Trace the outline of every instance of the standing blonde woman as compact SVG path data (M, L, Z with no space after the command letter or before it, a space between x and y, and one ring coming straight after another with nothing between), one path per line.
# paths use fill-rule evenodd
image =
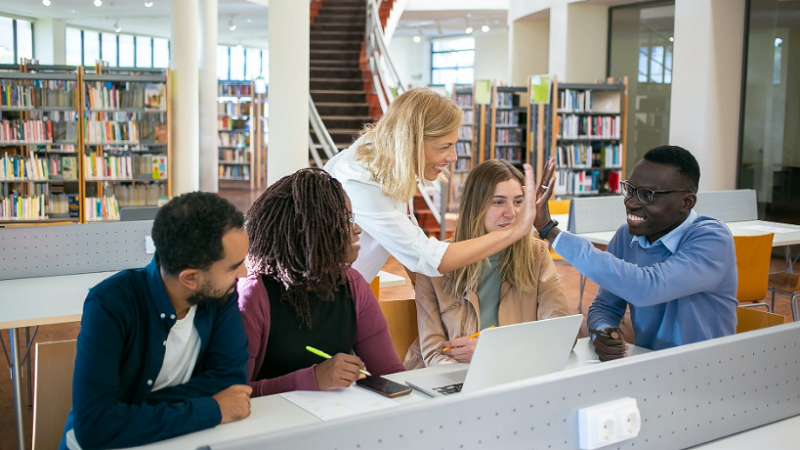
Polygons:
M448 165L457 160L455 147L464 114L453 101L425 88L416 88L408 91L397 97L376 125L367 125L356 142L333 158L325 165L325 169L338 179L352 202L355 220L362 229L360 254L353 266L367 280L373 280L391 254L410 271L434 277L482 260L498 252L530 233L536 213L532 168L526 164L525 200L521 204L518 219L514 225L467 241L447 243L426 236L412 215L409 203L416 192L418 180L434 181L438 178L446 181Z
M490 256L485 260L457 269L437 279L418 274L415 292L416 298L419 339L411 345L404 363L407 369L412 369L452 362L470 363L478 338L468 337L481 329L570 315L558 276L547 243L534 237L535 232L529 229L526 235L509 247ZM471 171L465 184L462 203L454 238L454 246L517 225L524 198L523 189L525 180L520 172L506 160L491 160L481 164ZM552 171L552 163L548 163L548 171Z

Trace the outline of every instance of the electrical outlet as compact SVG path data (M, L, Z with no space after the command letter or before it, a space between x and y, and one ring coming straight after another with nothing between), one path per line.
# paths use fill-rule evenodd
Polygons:
M635 398L623 398L617 400L581 409L578 411L579 439L580 448L584 450L592 450L600 448L626 440L637 437L641 427L641 418Z

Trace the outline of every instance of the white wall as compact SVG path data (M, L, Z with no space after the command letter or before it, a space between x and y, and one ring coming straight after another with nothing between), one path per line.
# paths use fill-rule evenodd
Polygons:
M525 86L530 75L546 74L550 73L549 66L549 47L550 25L548 15L546 11L526 18L514 21L510 26L509 40L510 44L510 62L509 66L510 78L510 84L514 86Z
M509 40L507 31L486 33L478 32L474 33L475 41L475 51L474 74L474 79L482 79L499 80L506 84L510 83L510 77L508 76L509 54Z
M415 87L426 86L430 83L430 62L426 63L425 53L430 59L430 40L426 38L419 43L415 43L411 37L405 37L395 36L392 40L388 47L389 54L401 80L405 86L411 85Z
M570 82L592 82L598 79L606 79L608 24L608 6L589 4L585 2L578 3L572 3L567 6L567 40L565 68L565 81Z
M66 45L65 40L66 26L64 20L47 18L35 20L33 29L34 51L34 59L38 60L40 64L56 64L60 65L66 63Z

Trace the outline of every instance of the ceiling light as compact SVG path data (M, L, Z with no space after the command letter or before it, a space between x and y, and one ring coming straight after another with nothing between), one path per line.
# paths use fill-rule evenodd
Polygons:
M49 0L42 0L42 4L47 7L49 7L51 5L51 1Z
M94 3L94 6L98 7L102 6L103 3L102 0L94 0L93 5Z
M245 21L248 23L252 23L252 18L249 18Z
M72 14L77 14L78 12L79 11L73 9L68 11L68 12Z
M774 39L774 45L776 48L778 47L783 43L783 39L779 37Z
M485 23L481 28L481 30L485 33L490 31L490 27L489 27L488 23Z
M119 26L119 22L117 20L114 24L114 30L116 33L120 33L122 30L123 29Z
M420 28L418 26L418 33L413 37L413 41L416 43L420 43L422 39L423 35L423 34Z
M674 37L670 36L669 39L670 42L674 42Z
M473 28L470 26L469 21L470 14L467 14L467 18L465 19L466 27L465 32L466 34L470 34L473 32Z
M240 44L239 44L235 47L238 49L242 49L244 47Z
M229 30L232 31L236 30L237 26L233 21L233 19L231 19L228 23Z
M148 8L152 7L153 5L153 1L145 1L144 4L145 7Z

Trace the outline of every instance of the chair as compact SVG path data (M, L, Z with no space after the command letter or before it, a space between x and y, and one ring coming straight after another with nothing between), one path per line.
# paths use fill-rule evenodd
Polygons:
M418 335L418 326L415 299L392 299L381 301L379 296L380 286L380 281L378 276L370 284L372 290L387 321L388 326L393 345L400 361L404 360L409 347L416 339Z
M748 308L739 307L737 310L737 319L738 319L736 331L737 334L769 327L785 324L786 318L785 316L780 315Z
M791 297L791 304L793 321L797 321L800 316L798 313L798 306L797 302L800 297L800 275L784 272L770 275L768 282L769 290L772 294L772 304L774 308L775 297L775 293L779 293Z
M737 299L742 307L748 308L764 306L771 314L773 308L766 303L761 302L767 295L770 262L771 257L773 234L749 236L734 236L738 280Z
M569 214L571 200L552 200L548 202L548 208L551 215ZM551 257L556 264L568 264L564 259L564 258L557 254L551 247L550 252Z
M71 407L71 397L74 365L77 349L76 340L41 343L36 344L34 405L33 416L33 450L58 448L61 441L68 414Z

